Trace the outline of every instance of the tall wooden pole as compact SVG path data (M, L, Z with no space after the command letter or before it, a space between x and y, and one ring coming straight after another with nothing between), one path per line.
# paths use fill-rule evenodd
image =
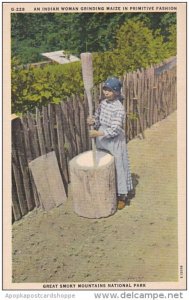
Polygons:
M93 115L92 98L93 78L93 71L92 58L92 54L90 53L81 53L82 72L84 85L85 90L87 97L89 109L89 116L91 116ZM96 166L96 149L95 138L92 138L92 144L93 158L94 166ZM91 126L91 129L93 129L93 126Z

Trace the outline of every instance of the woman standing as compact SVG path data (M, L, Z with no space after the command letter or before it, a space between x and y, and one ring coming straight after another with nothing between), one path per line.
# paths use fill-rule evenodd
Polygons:
M103 92L106 99L102 100L98 107L94 117L88 117L87 122L90 125L94 125L95 130L89 130L89 136L92 138L96 137L96 143L97 149L107 151L113 155L115 159L116 175L117 192L118 202L118 209L124 208L126 204L128 192L133 189L128 156L124 127L125 121L125 113L123 105L120 101L121 89L121 82L115 77L111 77L106 80L103 87Z

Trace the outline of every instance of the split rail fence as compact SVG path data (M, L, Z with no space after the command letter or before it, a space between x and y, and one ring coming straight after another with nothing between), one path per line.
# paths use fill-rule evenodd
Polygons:
M38 157L54 150L56 154L62 178L66 192L68 192L68 185L70 180L68 164L70 159L82 152L91 149L91 142L88 136L88 128L86 123L86 119L88 115L88 106L86 96L82 99L77 96L73 96L57 105L51 103L46 107L42 107L42 110L36 109L36 114L27 113L21 118L16 118L12 120L12 212L13 222L20 219L30 211L36 207L40 207L39 197L31 174L28 165L29 162ZM123 95L125 98L123 102L126 114L126 123L125 130L127 138L127 142L140 135L144 137L144 130L149 127L165 118L176 109L177 105L176 66L176 57L164 64L144 70L138 70L135 72L124 75L122 79L123 85ZM95 110L102 96L102 84L94 89L93 105Z

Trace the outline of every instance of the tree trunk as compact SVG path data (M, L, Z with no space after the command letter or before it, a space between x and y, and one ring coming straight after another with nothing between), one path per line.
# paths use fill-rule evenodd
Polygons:
M116 191L115 176L115 172L114 157L106 152L100 151L96 151L96 167L94 167L92 151L88 151L79 155L72 159L69 163L70 168L71 184L71 188L75 213L82 217L93 218L97 218L106 217L114 214L117 208Z

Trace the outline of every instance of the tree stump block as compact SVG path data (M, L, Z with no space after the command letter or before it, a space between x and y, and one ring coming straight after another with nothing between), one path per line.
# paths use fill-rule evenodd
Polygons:
M116 190L115 175L115 170L114 157L108 153L101 151L96 151L96 166L94 166L93 159L93 155L92 151L87 151L73 158L69 163L70 170L71 184L71 189L73 200L74 209L75 213L82 217L91 218L100 218L109 216L115 213L117 208Z

